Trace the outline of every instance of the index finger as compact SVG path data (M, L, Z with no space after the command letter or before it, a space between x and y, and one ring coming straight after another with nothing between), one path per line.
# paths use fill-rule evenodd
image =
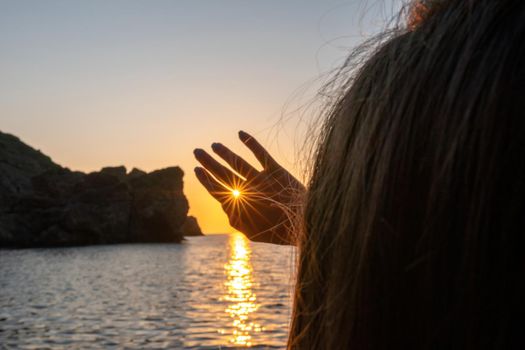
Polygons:
M278 167L277 163L260 143L254 138L250 135L243 131L239 131L239 137L242 142L250 149L257 159L260 162L264 169L270 169Z

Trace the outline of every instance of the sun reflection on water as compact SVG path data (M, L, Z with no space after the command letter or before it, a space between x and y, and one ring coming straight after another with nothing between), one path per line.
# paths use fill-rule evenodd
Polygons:
M251 250L248 240L240 233L235 233L230 236L229 246L230 252L229 260L225 267L225 271L227 278L225 283L226 291L226 295L222 298L229 303L225 311L232 318L232 333L229 341L236 346L252 346L252 334L262 331L262 327L251 320L250 315L258 309L257 299L252 289L254 283L252 275L251 254Z

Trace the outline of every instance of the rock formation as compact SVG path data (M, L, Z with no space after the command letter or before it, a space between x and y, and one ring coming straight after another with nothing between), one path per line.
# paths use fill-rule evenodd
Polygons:
M200 227L198 223L196 218L192 216L188 216L186 219L185 223L183 224L181 229L185 237L186 236L199 236L203 235Z
M128 173L125 167L117 167L105 168L98 172L86 174L69 170L54 163L50 158L26 145L14 136L0 132L0 247L12 246L17 247L56 246L141 242L180 242L183 238L183 231L188 230L198 234L198 225L194 218L187 219L188 203L183 193L183 171L178 167L172 167L148 173L135 169Z

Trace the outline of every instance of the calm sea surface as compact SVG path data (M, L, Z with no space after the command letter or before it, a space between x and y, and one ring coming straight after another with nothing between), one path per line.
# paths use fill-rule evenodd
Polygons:
M286 344L291 308L293 249L288 247L249 242L240 234L189 238L184 244L121 245L50 249L0 250L0 348L56 349L95 348L210 348L282 348Z

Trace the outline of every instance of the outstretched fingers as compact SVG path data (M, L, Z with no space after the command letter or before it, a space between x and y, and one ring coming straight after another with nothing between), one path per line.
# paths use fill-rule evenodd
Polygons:
M243 180L217 161L205 151L201 149L195 149L194 154L197 160L201 163L204 168L220 181L231 188L237 188L243 181Z
M248 179L252 178L257 175L258 171L246 161L242 158L233 152L225 146L219 143L213 143L212 146L213 151L223 159L239 174L245 178Z
M239 137L242 142L251 150L259 162L260 162L264 169L270 169L279 167L277 163L260 143L254 138L250 135L243 131L239 131Z
M229 196L230 192L222 185L213 178L210 173L208 173L205 169L197 166L194 170L197 178L199 181L213 197L222 203Z

